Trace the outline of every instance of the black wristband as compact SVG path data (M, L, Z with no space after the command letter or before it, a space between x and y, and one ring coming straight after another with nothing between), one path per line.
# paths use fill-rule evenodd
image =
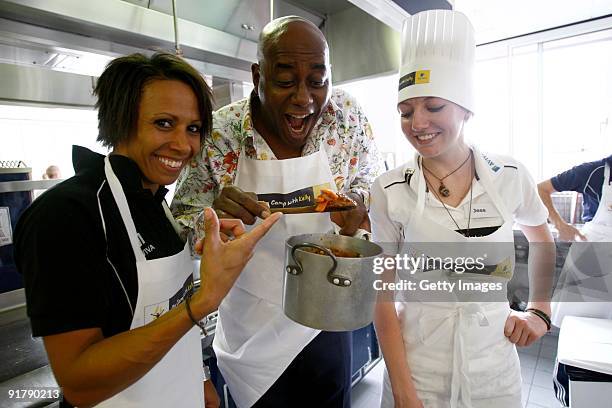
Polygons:
M207 332L205 326L202 322L195 319L192 313L189 302L193 293L193 288L186 293L185 298L185 305L187 313L192 322L199 327L202 331L204 335L207 335Z
M551 320L549 316L544 312L538 309L534 308L528 308L524 311L526 312L530 312L542 319L546 324L547 328L547 331L550 331L551 327Z

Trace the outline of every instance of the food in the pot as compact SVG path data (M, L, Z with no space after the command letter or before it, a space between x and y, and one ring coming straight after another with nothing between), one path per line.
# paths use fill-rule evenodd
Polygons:
M357 252L343 249L335 248L328 248L336 257L349 258L360 258L363 256ZM327 255L325 252L317 248L311 247L304 247L300 249L308 252L320 255Z
M320 212L327 210L338 210L343 209L349 210L357 207L357 203L347 196L340 193L335 193L334 191L327 189L322 189L320 194L315 198L316 204L315 211Z

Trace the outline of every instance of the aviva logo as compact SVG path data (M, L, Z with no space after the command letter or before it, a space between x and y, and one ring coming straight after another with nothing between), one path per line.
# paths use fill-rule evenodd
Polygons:
M153 252L156 248L151 244L147 244L139 233L137 233L137 236L139 241L141 245L141 247L140 247L144 254L146 256Z
M485 161L491 168L493 172L497 172L500 170L500 166L498 165L490 159L483 153L482 156Z

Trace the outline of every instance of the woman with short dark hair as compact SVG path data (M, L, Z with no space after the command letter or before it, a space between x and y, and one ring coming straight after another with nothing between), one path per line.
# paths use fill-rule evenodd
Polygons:
M210 134L212 125L212 93L204 79L197 70L180 58L170 53L157 53L150 57L137 53L111 61L97 82L94 93L97 97L96 109L98 109L99 131L97 141L108 147L113 147L123 140L128 139L136 129L141 98L144 87L152 81L159 80L176 80L184 83L189 86L194 93L200 116L205 126L201 127L201 138Z
M168 53L158 53L150 57L138 54L118 58L110 63L99 79L95 91L98 98L100 142L113 150L107 157L80 147L73 148L75 176L47 191L26 210L19 220L15 235L15 263L24 277L28 313L34 336L43 338L52 370L63 392L62 406L139 407L204 407L204 387L208 404L215 395L213 386L202 386L203 376L199 321L217 308L250 257L256 243L278 219L275 215L247 234L238 222L219 221L211 209L206 210L206 239L203 245L203 259L216 262L202 262L200 290L194 291L193 268L189 248L178 235L176 225L164 200L165 186L174 182L199 149L202 138L209 134L211 125L211 91L199 73L182 59ZM223 242L219 229L242 239Z

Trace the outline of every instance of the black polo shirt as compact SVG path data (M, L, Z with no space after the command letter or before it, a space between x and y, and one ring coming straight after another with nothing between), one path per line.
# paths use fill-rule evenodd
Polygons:
M73 146L73 159L75 176L57 185L40 196L22 215L16 227L14 238L15 258L17 267L24 277L27 306L34 336L44 336L88 328L101 328L104 336L108 337L130 329L132 315L126 294L135 308L138 292L138 285L135 258L127 233L104 174L104 156L78 146ZM124 190L146 259L162 258L179 253L185 246L166 217L162 204L167 190L161 186L155 194L142 187L142 173L135 162L124 156L110 155L110 163ZM102 225L99 203L102 209L106 228L106 238Z

